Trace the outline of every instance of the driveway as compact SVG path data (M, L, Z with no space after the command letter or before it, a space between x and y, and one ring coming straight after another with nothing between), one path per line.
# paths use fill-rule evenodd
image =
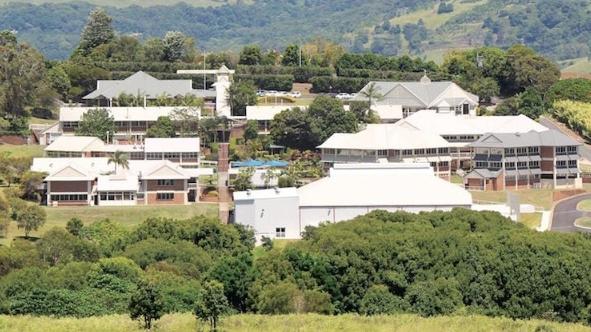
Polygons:
M591 162L591 146L585 142L585 140L575 133L567 128L563 125L558 123L554 120L544 116L540 118L539 123L548 128L556 130L574 139L583 144L581 147L580 152L581 157L586 160Z
M578 231L587 232L591 232L591 230L586 230L573 226L576 219L583 216L587 216L591 217L591 212L578 211L576 208L579 202L587 199L591 199L591 194L585 194L566 199L556 205L553 211L552 222L550 230L561 232L573 232Z

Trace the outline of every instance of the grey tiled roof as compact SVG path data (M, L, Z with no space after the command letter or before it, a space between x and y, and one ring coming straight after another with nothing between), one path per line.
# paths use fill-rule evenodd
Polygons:
M143 95L149 98L156 98L163 95L167 95L173 97L180 96L184 96L189 94L201 97L215 97L215 91L205 90L193 90L191 80L159 80L144 72L140 71L123 80L99 80L97 83L97 89L84 97L84 99L109 98L116 98L122 93L134 95Z
M558 131L551 129L539 132L532 131L525 133L492 133L484 135L479 139L470 145L473 147L499 147L503 148L508 147L539 146L574 146L582 144Z

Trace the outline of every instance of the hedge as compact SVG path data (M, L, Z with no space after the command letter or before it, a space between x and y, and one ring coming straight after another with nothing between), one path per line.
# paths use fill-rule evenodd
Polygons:
M384 79L400 81L418 81L424 74L424 72L414 72L392 71L372 70L370 69L338 68L338 76L343 77L370 78L375 80ZM431 80L436 81L447 80L451 80L451 76L448 74L440 72L428 72L427 74Z
M355 93L361 90L370 80L366 78L338 77L322 76L320 77L314 77L310 79L311 84L312 82L312 87L311 91L315 93Z
M294 81L294 75L246 75L240 74L235 76L235 80L249 80L253 82L259 89L270 90L287 91L291 91Z
M564 123L570 128L578 133L588 140L591 140L591 103L576 102L567 100L561 100L553 103L554 113L559 120Z

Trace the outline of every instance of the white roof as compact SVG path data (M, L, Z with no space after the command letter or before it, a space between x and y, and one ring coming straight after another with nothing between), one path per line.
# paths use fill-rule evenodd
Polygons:
M432 110L424 110L415 113L408 117L394 124L401 127L413 128L439 135L482 135L486 133L525 133L531 131L539 132L548 130L548 128L529 118L523 115L511 116L485 116L453 115L437 113Z
M300 207L395 207L446 206L462 206L467 207L472 204L471 194L461 187L433 175L417 173L402 172L398 174L391 173L386 175L368 171L363 174L352 174L348 176L330 176L311 183L298 189L300 203Z
M105 146L104 142L100 139L96 137L80 136L60 136L54 140L51 144L44 149L46 151L59 151L78 152L82 152L99 151Z
M136 174L125 172L117 175L107 175L99 176L97 182L97 191L138 191L138 178Z
M421 174L434 176L434 172L429 162L415 162L407 163L409 162L390 163L385 160L378 160L378 163L361 163L335 164L329 171L329 177L346 176L363 175L368 173L384 175L385 176L389 174Z
M93 150L93 151L104 152L114 152L119 151L127 153L136 152L143 152L143 145L139 144L105 144L101 149L97 150Z
M288 188L279 188L256 190L252 190L235 192L233 193L234 201L241 201L257 199L270 199L279 198L294 197L298 197L298 193L296 188L290 187Z
M372 105L371 109L376 112L380 119L385 120L395 120L403 118L402 105L393 105L375 104L377 105Z
M199 152L200 148L200 141L198 137L193 138L145 138L145 152Z
M114 121L156 121L159 117L166 116L170 116L174 110L182 109L187 107L100 107L100 109L105 109L114 117ZM92 109L96 109L98 107L61 107L59 117L60 122L76 122L81 121L83 114Z
M449 143L437 134L406 127L399 126L395 124L368 124L365 130L355 133L338 133L334 134L317 148L346 149L373 150L387 150L447 147Z
M140 179L148 180L161 179L187 179L191 177L191 175L177 164L171 162L167 160L129 160L129 170L139 175Z
M294 107L298 107L304 110L308 107L304 107L295 105L273 105L271 106L247 106L246 111L246 118L249 120L273 120L274 116L279 113L283 111Z

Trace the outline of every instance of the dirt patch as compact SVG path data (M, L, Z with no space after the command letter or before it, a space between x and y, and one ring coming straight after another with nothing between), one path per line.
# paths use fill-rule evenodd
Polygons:
M581 189L575 189L577 190L573 190L557 191L553 192L553 202L555 202L566 198L585 193L585 191Z
M25 137L13 135L8 135L6 136L0 136L0 144L19 145L23 145L27 144L27 138Z

